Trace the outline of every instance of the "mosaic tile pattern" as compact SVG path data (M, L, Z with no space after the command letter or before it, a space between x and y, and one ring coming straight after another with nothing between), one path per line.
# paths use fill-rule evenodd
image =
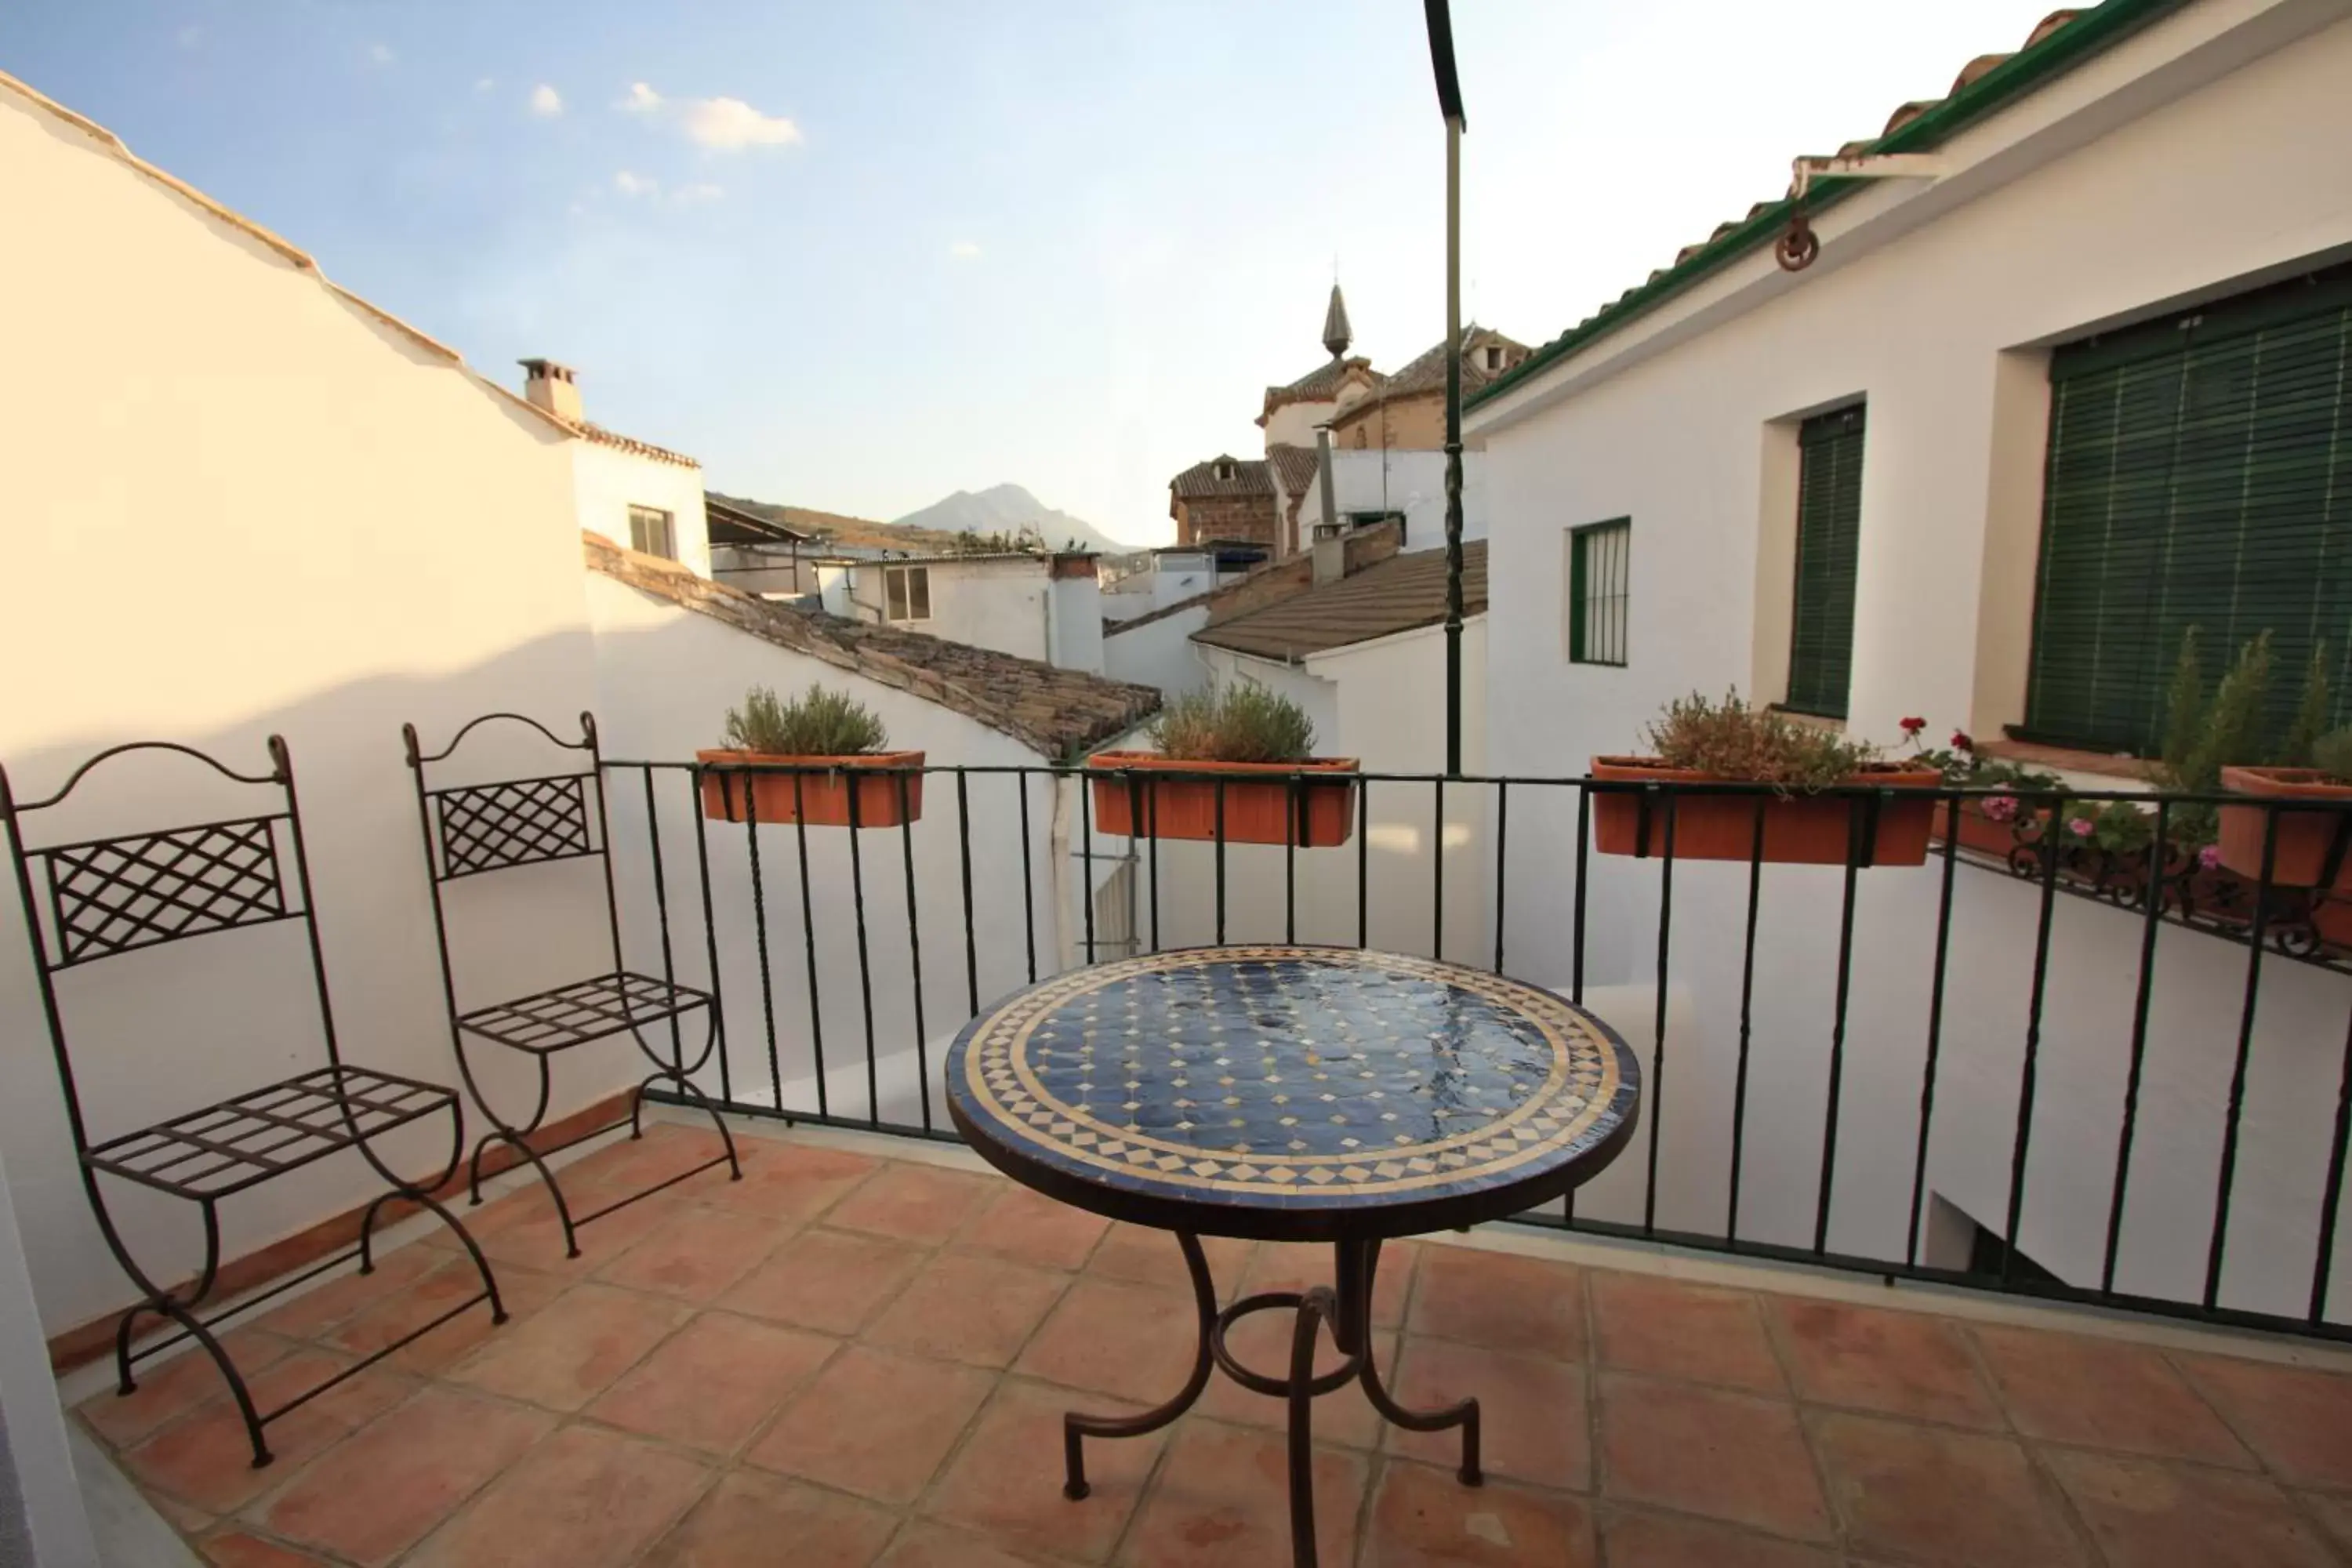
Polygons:
M1265 946L1167 952L1080 970L1021 992L973 1021L959 1037L947 1061L950 1095L971 1126L1024 1155L1113 1187L1149 1195L1322 1207L1433 1199L1536 1178L1587 1153L1633 1112L1639 1069L1614 1034L1555 994L1487 973L1403 956L1340 949Z

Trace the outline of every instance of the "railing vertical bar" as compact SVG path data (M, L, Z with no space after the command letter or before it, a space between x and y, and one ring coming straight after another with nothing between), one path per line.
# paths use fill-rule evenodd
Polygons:
M1571 1003L1583 1005L1586 959L1591 787L1589 778L1577 785L1577 817L1571 951Z
M709 818L701 808L703 766L698 762L691 765L688 777L689 799L697 826L698 866L703 911L711 998L709 1010L713 1048L718 1058L721 1101L733 1101L728 1047L724 1026L724 1013L708 840Z
M1019 810L1024 936L1026 953L1026 973L1029 983L1034 984L1038 977L1035 934L1036 927L1030 803L1028 787L1033 773L1025 768L1013 773Z
M933 1128L923 986L917 883L914 862L913 826L910 806L909 773L902 771L897 774L907 913L910 954L910 985L918 1068L918 1090L922 1125L927 1133Z
M1961 801L1956 795L1949 801L1942 854L1943 861L1927 1042L1923 1064L1917 1134L1906 1239L1906 1267L1916 1267L1918 1241L1925 1197L1925 1174L1930 1145L1934 1101L1939 1067L1941 1034Z
M2325 1321L2347 1160L2347 1135L2352 1135L2352 1026L2348 1026L2341 1068L2330 1158L2323 1199L2320 1234L2315 1255L2308 1318L2315 1326Z
M2049 951L2053 928L2055 896L2060 852L2059 803L2052 802L2043 837L2043 874L2024 1054L2021 1068L2017 1125L2013 1143L2006 1229L2002 1243L2001 1286L2008 1288L2013 1277L2022 1212L2031 1131L2036 1096L2041 1024L2046 994Z
M829 1093L824 1061L817 947L814 923L813 897L808 852L804 775L796 770L792 775L793 787L795 834L807 975L812 1054L819 1115L829 1118Z
M2271 901L2279 810L2274 805L2264 808L2264 833L2255 906L2249 934L2249 954L2243 1003L2227 1109L2225 1131L2202 1302L2210 1312L2217 1304L2222 1269L2246 1083L2249 1070L2260 973Z
M1444 962L1444 780L1442 776L1433 780L1432 833L1433 889L1433 929L1431 957L1435 962Z
M1765 833L1766 800L1760 795L1756 798L1743 941L1743 962L1727 1210L1726 1243L1737 1240L1744 1149L1745 1119L1752 1030L1752 997Z
M1495 850L1496 881L1493 972L1500 975L1505 966L1505 915L1507 856L1507 781L1498 780L1496 785L1496 816Z
M763 870L760 848L756 778L745 776L744 801L747 850L751 882L752 912L759 964L767 1058L771 1074L772 1102L779 1112L783 1110L780 1055L777 1037L772 975L765 908Z
M1216 945L1223 946L1226 941L1226 864L1225 856L1226 801L1224 778L1220 774L1214 784L1214 933Z
M2142 1083L2152 991L2152 967L2163 903L2163 876L2168 842L2169 802L2159 800L2155 816L2153 842L2148 852L2145 917L2141 938L2126 1082L2104 1249L2101 1292L2113 1294Z
M1874 847L1876 812L1861 809L1861 802L1848 801L1848 847L1843 871L1842 905L1823 1133L1812 1251L1817 1256L1824 1255L1833 1199L1837 1147L1841 1120L1844 1047L1851 991L1853 934L1860 866Z
M665 863L651 766L641 767L648 828L651 865L656 906L664 982L674 987L676 981L674 955L667 905ZM683 1041L679 1014L673 1009L667 1021L672 1046L673 1067L683 1076Z
M1285 942L1291 944L1297 943L1297 910L1296 853L1302 828L1299 776L1294 772L1286 782L1286 830L1285 845Z
M1160 884L1159 840L1155 818L1147 836L1150 890L1150 939L1152 951L1157 953L1161 944L1160 923ZM1127 776L1130 807L1130 820L1139 833L1143 833L1146 826L1140 812L1140 791L1136 774L1130 770Z
M1357 836L1357 923L1358 946L1360 950L1369 948L1369 847L1371 826L1370 805L1370 780L1367 779L1357 785L1359 792L1358 803L1361 818Z
M971 862L971 827L967 769L960 765L955 770L958 814L961 896L967 966L968 1000L971 1012L976 1016L981 1006L978 977L974 899Z
M861 792L851 780L846 789L855 920L866 1049L866 1067L869 1105L868 1126L879 1128L877 1047L876 1037L868 933L866 925L861 847Z
M1650 1135L1643 1205L1643 1233L1646 1236L1654 1233L1659 1157L1662 1141L1669 996L1673 878L1677 814L1675 797L1670 794L1665 801L1664 857L1661 865L1661 899L1656 966L1654 1049L1651 1084L1646 1086L1649 1107Z
M1081 808L1081 850L1082 870L1081 894L1083 912L1086 961L1090 967L1097 962L1095 889L1092 868L1091 782L1081 776L1076 783Z

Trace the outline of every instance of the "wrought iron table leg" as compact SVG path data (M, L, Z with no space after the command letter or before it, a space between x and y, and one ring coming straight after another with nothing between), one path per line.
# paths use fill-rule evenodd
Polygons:
M1350 1278L1349 1269L1362 1282L1356 1295L1355 1310L1360 1316L1357 1327L1364 1332L1360 1379L1368 1399L1385 1420L1408 1430L1426 1432L1442 1430L1458 1425L1463 1428L1462 1461L1457 1477L1465 1485L1482 1486L1480 1408L1475 1396L1436 1411L1415 1412L1399 1405L1381 1384L1369 1338L1370 1303L1381 1243L1377 1240L1362 1243L1339 1242L1337 1262L1342 1280Z
M1328 1320L1337 1331L1342 1310L1334 1291L1319 1285L1306 1291L1299 1302L1294 1326L1288 1383L1288 1486L1294 1568L1316 1568L1318 1557L1315 1526L1311 1436L1312 1401L1317 1395L1313 1368L1319 1328ZM1369 1365L1369 1347L1360 1352Z
M1202 1246L1195 1235L1177 1232L1192 1282L1198 1318L1199 1340L1194 1364L1182 1389L1171 1401L1152 1410L1127 1417L1097 1416L1069 1412L1065 1415L1066 1496L1074 1500L1084 1500L1091 1490L1084 1471L1082 1440L1085 1436L1115 1437L1144 1435L1173 1422L1192 1407L1206 1386L1212 1367L1212 1338L1217 1316L1215 1294Z

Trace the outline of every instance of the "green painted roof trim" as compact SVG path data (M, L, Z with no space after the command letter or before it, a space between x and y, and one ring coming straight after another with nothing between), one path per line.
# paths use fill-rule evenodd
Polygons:
M1924 151L2030 92L2137 30L2186 4L2189 0L2105 0L2030 47L2020 50L1974 81L1892 132L1865 145L1865 153L1880 153ZM1474 408L1516 390L1598 339L1621 328L1755 249L1769 246L1784 231L1800 204L1785 197L1543 346L1469 398L1465 406ZM1872 181L1832 177L1815 183L1805 205L1815 215Z

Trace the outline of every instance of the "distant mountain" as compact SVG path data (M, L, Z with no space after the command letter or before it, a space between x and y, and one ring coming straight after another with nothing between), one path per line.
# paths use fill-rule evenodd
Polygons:
M1025 526L1034 527L1050 548L1059 549L1074 539L1080 548L1108 553L1124 553L1137 548L1109 537L1083 520L1044 505L1023 487L1006 482L979 492L961 490L930 506L894 521L894 526L945 532L1003 532L1010 535Z
M713 500L805 532L817 533L836 545L899 551L947 552L955 549L956 541L951 531L904 529L887 522L782 504L772 503L710 491Z

